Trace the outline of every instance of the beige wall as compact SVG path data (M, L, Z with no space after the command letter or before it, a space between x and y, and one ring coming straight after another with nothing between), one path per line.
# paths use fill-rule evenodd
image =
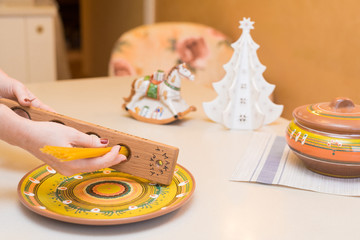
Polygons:
M206 24L221 30L235 41L241 34L238 21L245 17L251 17L256 23L252 35L254 39L260 46L258 53L260 60L267 68L264 75L267 81L276 85L275 92L275 102L285 105L283 116L291 119L291 113L294 108L300 105L317 102L328 101L337 96L346 96L351 98L360 105L360 82L358 78L360 74L360 1L354 0L300 0L296 1L276 0L180 0L156 0L156 21L188 21ZM143 0L81 0L82 13L84 71L90 76L102 76L107 74L107 67L111 50L116 39L124 32L143 23Z
M296 1L278 0L195 0L179 0L175 1L163 0L157 0L156 21L192 21L206 24L217 28L235 40L240 36L241 32L238 28L238 21L245 17L249 17L256 22L255 29L251 32L254 40L261 46L258 52L259 59L267 68L264 75L267 81L276 85L275 92L275 101L285 105L283 116L291 119L291 112L297 106L310 103L328 101L337 96L347 96L353 99L356 103L360 104L360 39L360 1L354 0L339 1L335 0L300 0Z
M143 0L81 0L80 4L81 8L82 49L83 67L83 71L85 75L93 77L100 76L106 76L108 73L108 64L111 51L117 39L122 33L143 23Z

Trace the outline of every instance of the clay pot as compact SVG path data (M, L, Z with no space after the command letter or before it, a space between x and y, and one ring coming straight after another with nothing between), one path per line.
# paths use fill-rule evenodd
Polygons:
M355 105L349 98L335 98L332 102L320 103L298 107L293 112L294 119L289 125L286 132L286 139L288 144L291 149L304 163L306 167L315 172L326 175L337 177L345 177L347 178L360 177L360 105Z

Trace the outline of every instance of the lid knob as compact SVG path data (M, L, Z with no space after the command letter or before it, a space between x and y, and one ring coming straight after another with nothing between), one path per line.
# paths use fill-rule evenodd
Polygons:
M330 107L336 112L352 112L355 106L355 105L351 99L344 97L337 97L330 103Z

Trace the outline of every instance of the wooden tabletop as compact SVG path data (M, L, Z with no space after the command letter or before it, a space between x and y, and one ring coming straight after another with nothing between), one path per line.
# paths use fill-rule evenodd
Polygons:
M17 195L17 185L23 175L43 163L21 149L0 142L0 223L1 239L87 239L91 238L112 239L360 239L357 220L360 213L359 198L329 195L294 189L250 183L228 181L237 163L247 147L253 131L231 131L218 124L211 122L205 115L202 109L202 103L214 99L217 95L212 89L183 80L182 96L188 104L195 105L198 110L188 115L184 120L166 125L154 125L137 121L132 118L122 109L123 97L129 96L132 78L97 78L33 84L27 85L39 98L62 114L156 141L179 147L180 151L178 163L185 167L194 175L196 182L196 190L190 202L176 211L160 217L142 222L123 225L100 227L77 225L48 219L31 212L20 204ZM284 119L279 119L275 122L256 131L267 132L283 135L288 122Z

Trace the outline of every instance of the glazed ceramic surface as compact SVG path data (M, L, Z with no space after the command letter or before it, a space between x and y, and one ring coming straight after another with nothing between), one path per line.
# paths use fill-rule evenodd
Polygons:
M19 184L18 191L21 202L29 209L41 215L51 218L67 222L91 225L110 225L128 223L141 221L163 215L177 209L188 202L195 188L195 181L191 174L184 168L178 165L175 170L173 180L169 186L162 186L157 184L153 184L146 180L110 169L101 170L94 172L82 174L70 177L63 176L47 165L44 165L26 174Z
M194 76L190 70L188 69L186 64L178 64L171 69L167 75L162 71L155 72L153 75L139 78L133 82L130 97L124 98L125 102L123 106L130 114L133 117L138 120L150 123L159 124L166 124L182 118L188 113L197 109L193 106L188 106L186 102L182 98L180 94L181 86L181 82L184 77L190 80L194 80Z
M214 89L218 95L215 99L210 102L203 103L203 107L206 114L212 121L219 123L230 129L235 129L250 130L257 129L278 119L283 111L283 106L273 103L269 97L273 92L275 85L268 83L263 76L266 67L261 64L256 52L260 46L252 39L250 32L254 27L254 22L247 18L243 18L238 27L242 29L242 33L238 40L231 45L234 50L233 56L224 67L226 74L221 80L213 84Z
M317 172L328 175L342 177L360 177L360 106L354 104L350 99L344 98L337 98L331 102L314 104L307 106L302 106L294 110L293 114L295 119L288 125L286 136L287 142L289 146L304 162L308 168Z

